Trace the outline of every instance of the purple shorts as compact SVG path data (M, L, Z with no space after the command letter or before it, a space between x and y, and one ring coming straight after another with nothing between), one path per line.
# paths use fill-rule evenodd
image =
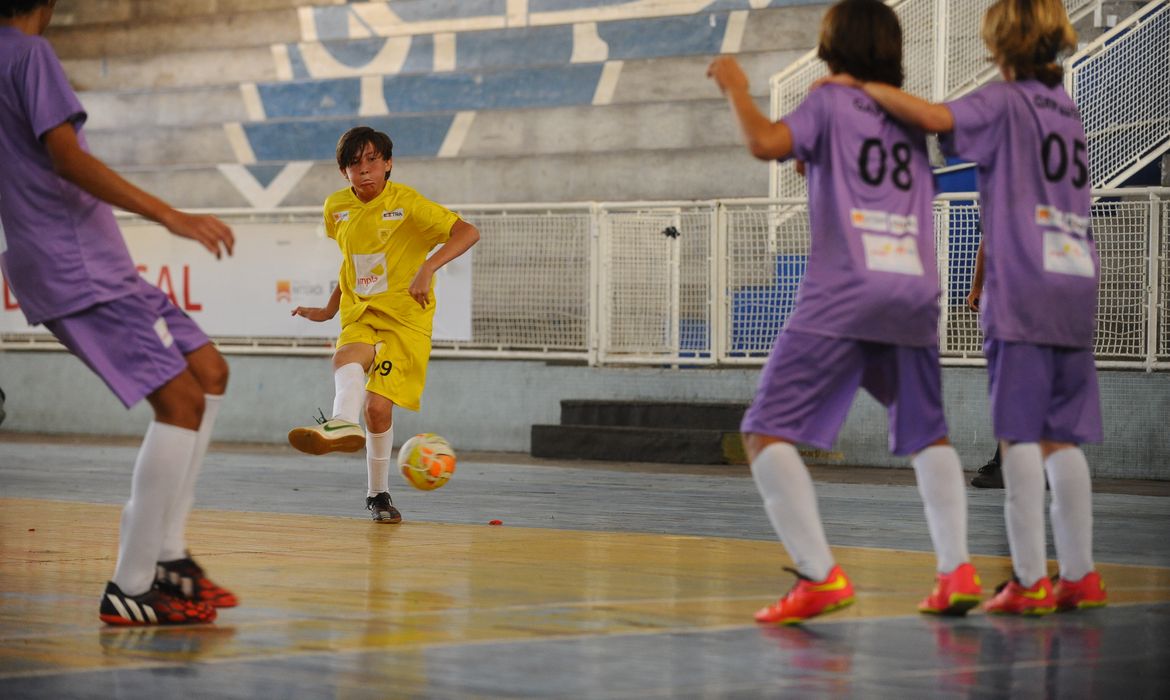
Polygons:
M831 448L847 416L859 386L888 408L890 450L897 455L907 455L922 450L948 434L942 405L941 378L937 347L911 347L785 331L778 336L760 379L756 395L741 424L741 431L776 437L825 449Z
M1100 442L1104 438L1095 360L1092 350L985 339L984 352L988 363L991 410L994 433L997 438L1013 442L1036 442L1042 440L1073 443Z
M128 408L164 385L187 368L186 355L209 343L209 339L187 314L175 306L165 294L145 281L139 280L139 289L133 294L93 306L71 315L46 321L44 325L66 348L80 359L104 381L123 404Z

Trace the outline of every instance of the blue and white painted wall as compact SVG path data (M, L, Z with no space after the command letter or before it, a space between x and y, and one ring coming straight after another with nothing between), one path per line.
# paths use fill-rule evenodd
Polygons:
M290 178L307 171L306 163L331 161L337 136L355 123L365 123L393 134L397 157L457 158L480 110L611 105L625 60L740 52L750 9L821 4L812 0L674 0L535 0L520 3L504 0L402 1L301 8L303 42L272 46L279 81L239 85L249 121L225 123L224 129L237 161L219 169L254 205L278 203L297 183Z

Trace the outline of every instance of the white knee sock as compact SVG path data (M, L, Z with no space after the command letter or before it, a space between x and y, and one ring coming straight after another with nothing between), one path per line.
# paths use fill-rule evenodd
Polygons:
M752 476L763 499L766 512L775 530L801 574L815 581L824 581L834 565L834 559L828 545L819 514L816 496L810 475L794 445L783 443L772 443L759 453L751 465Z
M367 433L366 445L368 476L368 496L373 496L379 493L388 491L388 478L392 452L393 438L393 427L382 433Z
M1029 588L1046 575L1044 500L1045 496L1044 469L1039 445L1035 443L1017 443L1010 446L1003 455L1002 471L1005 483L1005 518L1014 571L1021 585Z
M140 595L151 587L155 577L155 564L159 560L164 534L165 517L175 501L192 460L198 432L154 421L148 427L134 467L130 498L122 511L119 551L113 582L127 595Z
M951 445L930 446L916 455L911 461L915 471L918 489L923 501L929 531L937 557L937 570L941 573L948 573L969 560L967 537L967 504L961 463L955 450Z
M171 509L167 515L164 539L158 561L170 561L186 557L187 547L185 537L186 522L194 504L196 484L207 450L223 396L204 394L205 406L203 417L198 431L193 455L181 488Z
M365 396L366 374L361 365L357 363L348 363L335 370L335 397L332 418L336 418L352 423L358 423Z
M1089 469L1083 453L1080 448L1066 448L1051 454L1044 463L1052 491L1050 512L1061 577L1071 581L1078 581L1094 569L1092 553L1092 496Z

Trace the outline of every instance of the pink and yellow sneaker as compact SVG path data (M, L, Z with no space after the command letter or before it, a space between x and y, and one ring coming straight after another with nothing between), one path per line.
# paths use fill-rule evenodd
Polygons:
M838 565L834 565L825 580L816 582L791 569L785 569L797 575L798 580L789 592L775 604L764 607L755 613L755 621L762 623L789 625L798 624L810 618L846 607L854 602L854 592L852 584Z
M1050 579L1043 577L1030 587L1025 588L1014 578L998 587L995 596L984 605L984 610L990 614L1038 616L1052 614L1056 609L1056 600Z
M1063 578L1058 579L1055 590L1056 607L1061 612L1106 606L1106 592L1105 585L1096 571L1091 571L1078 581L1069 581Z
M939 573L932 593L919 603L918 608L919 612L949 616L962 616L979 604L982 592L980 579L972 563L963 563L947 574Z

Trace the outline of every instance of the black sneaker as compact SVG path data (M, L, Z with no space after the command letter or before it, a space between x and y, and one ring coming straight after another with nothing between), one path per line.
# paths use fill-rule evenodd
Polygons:
M977 488L994 489L1001 489L1005 488L1004 484L1001 464L993 460L980 468L970 482L971 485ZM1046 476L1045 489L1046 491L1050 490L1050 484L1048 484Z
M999 462L992 460L977 470L977 474L971 479L970 483L973 487L989 489L1004 489L1004 484L1001 466Z
M386 492L382 492L372 497L366 497L366 508L372 512L372 520L377 523L396 524L401 522L402 518L401 514L392 503L390 495Z
M209 579L202 568L189 556L182 559L156 563L156 585L165 592L178 597L206 603L216 608L234 607L238 605L238 599L236 595Z
M216 617L216 609L206 603L188 600L171 595L154 587L142 594L133 596L126 595L116 584L109 581L102 598L99 610L99 618L107 624L125 626L198 624L212 622Z

